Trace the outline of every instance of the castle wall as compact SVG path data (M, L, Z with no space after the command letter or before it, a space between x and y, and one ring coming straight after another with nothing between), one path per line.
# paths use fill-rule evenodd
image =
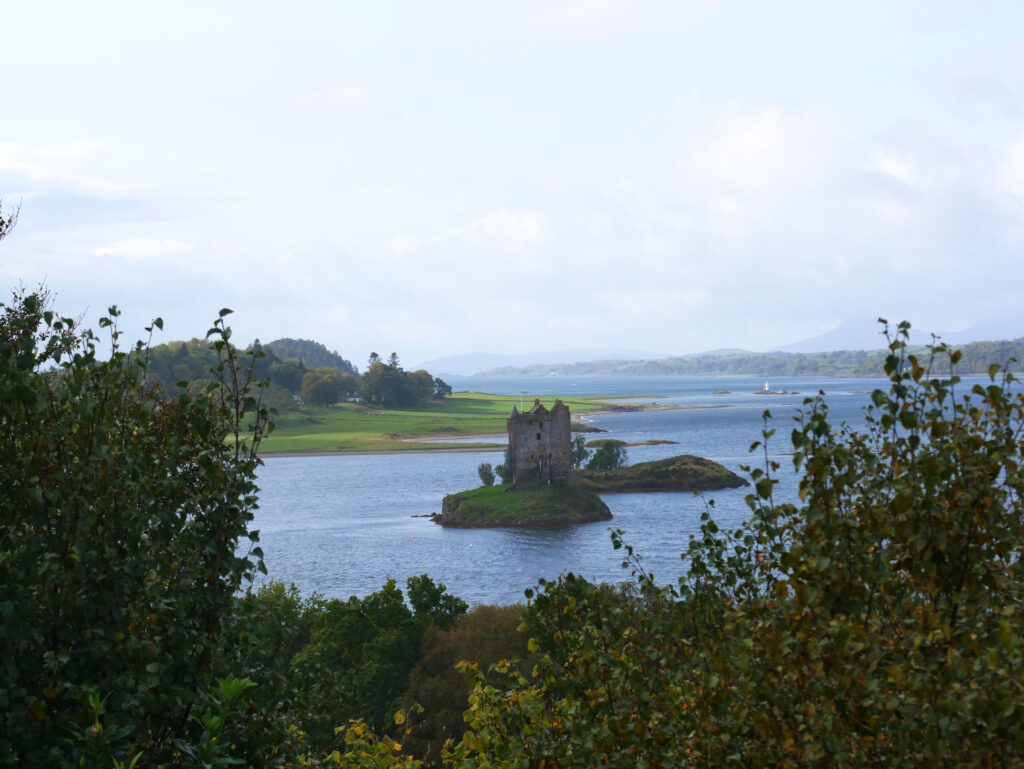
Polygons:
M570 449L571 433L569 409L558 400L549 413L537 400L531 410L522 414L513 411L508 420L509 450L513 466L513 484L519 486L555 483L568 484L571 467Z

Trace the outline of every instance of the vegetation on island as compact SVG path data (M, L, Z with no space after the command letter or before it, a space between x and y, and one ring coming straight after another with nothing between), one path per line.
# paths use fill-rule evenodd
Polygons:
M442 526L458 528L530 527L535 528L611 520L613 514L596 493L580 487L569 485L547 485L534 488L512 489L503 483L447 495L444 499L441 513L433 517L434 521Z
M747 486L748 482L722 465L707 459L691 455L680 455L667 458L605 469L588 464L585 469L573 470L571 482L575 485L602 493L689 491L706 491Z

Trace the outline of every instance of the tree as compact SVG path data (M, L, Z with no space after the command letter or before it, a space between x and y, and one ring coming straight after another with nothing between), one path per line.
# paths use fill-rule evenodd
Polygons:
M502 463L494 467L494 471L501 479L502 484L509 484L513 482L514 474L514 457L510 448L506 448Z
M587 462L585 469L591 471L611 471L625 466L627 458L627 452L622 443L614 440L604 440Z
M416 400L427 400L433 395L434 391L433 379L429 372L421 369L407 374L407 380L409 383L409 388Z
M290 358L285 360L271 364L269 375L273 383L294 393L300 392L303 382L303 377L306 371L304 364L299 359Z
M0 308L0 577L0 656L4 661L0 689L0 763L30 766L110 765L144 751L147 764L171 763L173 754L200 739L201 728L190 717L210 704L208 692L221 663L226 624L240 586L262 567L256 536L247 530L256 502L256 451L267 424L267 412L246 388L251 369L241 370L222 313L210 331L219 360L215 381L198 391L169 398L146 381L147 346L140 342L129 353L120 350L115 307L99 324L110 331L112 351L106 361L97 356L98 337L48 308L43 291L19 294Z
M397 369L401 369L400 361L399 357L396 352L392 352L388 358L387 364L390 368Z
M393 580L388 580L380 590L361 599L354 596L345 601L328 600L316 619L309 645L294 658L293 668L312 686L303 696L309 716L307 725L313 749L327 749L336 744L335 727L349 719L364 718L379 734L393 724L394 713L399 709L409 674L420 658L420 642L427 627L437 626L447 630L469 607L459 598L448 595L443 584L436 584L425 574L406 581L412 610L404 602L402 593Z
M310 404L327 406L336 403L341 397L341 386L336 378L328 374L317 372L308 372L303 375L302 381L301 394L303 401Z
M577 435L572 438L570 456L571 464L573 468L581 468L590 455L590 451L586 446L586 438L582 435Z
M491 463L481 463L477 468L479 477L484 486L492 486L495 481L495 473Z
M450 397L452 393L452 387L439 378L434 378L434 397L437 399L442 399L445 397Z

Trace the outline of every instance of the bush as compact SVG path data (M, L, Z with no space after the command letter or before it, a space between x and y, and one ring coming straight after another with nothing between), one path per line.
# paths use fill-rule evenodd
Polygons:
M480 605L473 608L450 628L432 627L427 629L423 637L421 658L410 675L408 688L403 703L405 709L414 713L418 705L423 711L409 720L410 728L404 746L409 752L422 758L426 766L439 766L441 748L448 739L458 740L467 727L462 714L467 710L471 684L470 677L455 670L460 661L469 660L485 673L491 665L504 659L515 658L523 660L519 667L524 671L530 671L534 661L527 648L528 637L517 630L525 608L522 604L503 606ZM491 676L491 683L500 683L501 676Z
M139 343L128 353L119 349L115 307L99 324L110 330L113 348L107 361L97 358L97 337L49 310L45 291L16 295L9 305L0 305L0 596L0 724L0 764L50 766L112 763L145 751L147 765L169 760L176 741L198 739L199 727L191 718L208 699L235 593L262 563L256 535L247 530L256 501L256 449L267 424L267 411L246 393L247 371L240 371L222 314L211 330L219 357L218 380L195 394L183 393L170 399L145 384L146 345Z
M594 452L585 466L585 470L603 472L617 469L626 465L627 453L621 442L606 439Z
M486 486L491 486L495 483L496 477L494 469L490 463L482 463L477 467L478 474L483 485Z

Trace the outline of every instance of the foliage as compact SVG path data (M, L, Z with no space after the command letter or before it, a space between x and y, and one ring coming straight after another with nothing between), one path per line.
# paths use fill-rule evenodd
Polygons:
M265 344L265 348L274 353L279 359L295 359L308 369L329 368L354 375L359 375L356 367L349 361L345 359L335 351L331 351L324 344L312 340L285 338L281 338Z
M864 431L830 425L825 401L810 398L792 436L795 466L802 472L799 504L773 503L775 462L752 471L751 520L743 529L722 533L708 513L685 555L689 573L675 586L659 588L627 548L637 581L637 596L628 601L571 575L542 585L528 612L527 627L543 657L531 679L510 668L501 686L478 678L470 706L471 729L449 755L454 763L493 767L548 764L599 766L1008 766L1024 761L1024 628L1021 495L1024 491L1021 463L1024 401L1015 378L992 367L989 384L959 394L958 378L932 375L956 363L958 354L938 345L924 361L906 351L907 324L901 324L886 363L890 389L874 391Z
M409 375L398 366L392 366L379 361L375 361L369 365L360 380L360 393L366 400L380 404L386 407L403 407L411 405L416 401L415 392L409 379Z
M746 480L719 463L704 458L691 455L680 455L661 459L638 463L610 471L574 470L571 475L571 484L602 493L678 491L704 491L728 488L738 488L750 485Z
M249 589L237 600L221 653L220 669L241 671L259 684L236 707L235 717L228 723L222 741L235 746L237 755L247 756L254 766L273 766L290 761L305 748L303 736L309 717L309 704L306 695L314 683L291 665L295 656L310 643L313 627L323 610L324 598L316 593L303 597L295 586L272 581L255 589Z
M512 483L514 475L514 455L509 447L504 450L504 461L494 468L496 473L500 477L502 485L507 485Z
M586 445L586 438L582 435L577 435L572 438L570 453L570 459L572 468L576 469L581 468L590 456L590 452Z
M495 482L496 478L494 469L490 463L482 463L477 467L478 474L484 486L493 486Z
M148 764L169 759L178 740L190 745L200 734L190 716L207 701L208 683L219 658L234 594L261 564L256 533L247 531L255 503L256 450L267 427L267 411L246 391L252 368L242 369L222 315L210 330L219 360L210 385L169 399L146 383L147 348L141 341L128 354L120 349L116 307L99 324L110 331L113 348L108 361L98 359L96 336L48 309L44 291L17 295L0 313L0 580L0 720L0 763L42 766L129 760L143 750Z
M621 443L609 440L602 443L600 447L596 449L586 464L585 470L595 472L605 472L618 469L625 466L627 461L627 451Z
M5 216L3 212L3 201L0 197L0 240L7 236L17 223L18 216L20 212L20 206L16 207L13 211Z
M502 606L480 605L474 607L447 629L437 626L426 629L423 637L421 658L410 675L403 705L407 711L419 712L409 717L409 728L404 745L409 752L422 757L426 766L438 766L440 759L440 750L447 739L459 739L466 729L463 714L467 707L471 686L470 677L455 670L458 663L467 660L473 662L486 678L489 666L503 659L516 658L520 660L518 668L528 674L536 660L527 647L528 637L517 630L525 608L522 604ZM496 673L488 679L491 683L499 683L502 677Z
M445 588L424 575L407 580L408 593L412 609L405 604L402 593L393 580L388 580L381 590L361 599L354 596L345 601L335 599L325 602L315 621L309 644L293 659L293 670L310 686L303 695L308 715L305 725L313 751L327 750L335 746L334 726L353 718L363 718L375 732L381 733L388 727L406 689L409 674L420 658L420 639L428 626L447 628L469 607L463 600L445 593Z
M338 401L341 396L341 387L337 379L329 374L309 371L302 376L301 395L304 402L314 405L330 405Z
M556 484L516 489L503 485L485 486L448 495L443 500L442 515L435 521L444 526L473 528L497 526L543 526L590 522L611 519L611 512L597 493L578 486Z
M446 397L450 397L452 394L452 387L443 380L436 376L433 380L434 393L433 397L437 399L442 399Z

